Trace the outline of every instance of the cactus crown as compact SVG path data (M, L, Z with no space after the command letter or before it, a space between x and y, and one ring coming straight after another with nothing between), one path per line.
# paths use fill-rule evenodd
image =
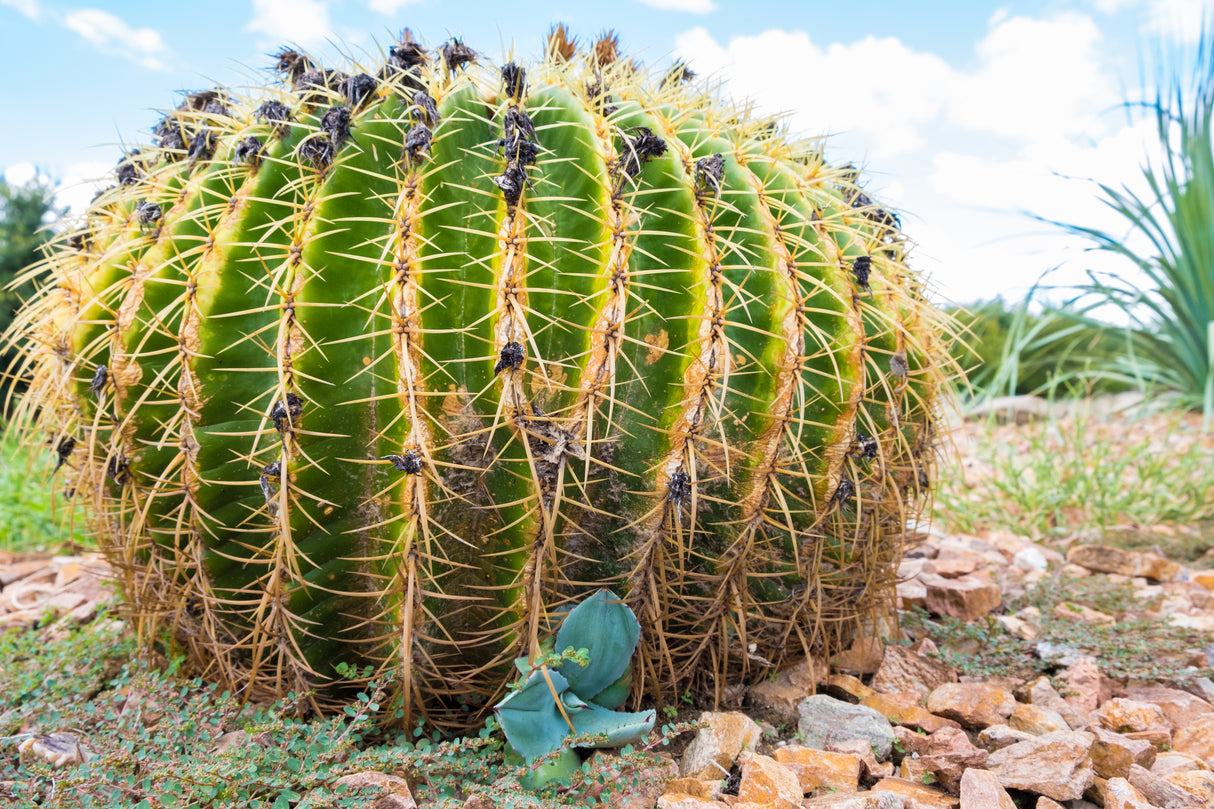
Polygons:
M902 533L929 490L935 408L943 372L938 320L909 269L897 220L862 193L854 168L826 165L817 146L698 90L684 64L653 81L607 35L584 49L557 27L539 64L494 66L457 39L431 51L406 32L377 65L330 69L291 49L276 55L281 81L255 97L224 89L190 94L154 128L154 145L128 153L75 232L63 234L42 266L51 276L6 339L21 346L28 389L15 424L59 453L68 492L89 502L99 542L121 570L130 610L143 631L166 626L208 674L263 694L332 683L339 661L395 673L405 711L443 724L467 723L502 693L514 657L533 656L551 611L610 584L642 626L633 693L727 695L724 685L847 639L861 620L888 605Z

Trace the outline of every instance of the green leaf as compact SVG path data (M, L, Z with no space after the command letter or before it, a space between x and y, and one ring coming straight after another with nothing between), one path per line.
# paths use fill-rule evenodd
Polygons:
M631 682L632 670L630 664L619 679L588 701L607 709L617 709L623 705L631 692Z
M573 724L576 736L603 735L605 739L580 746L599 748L615 748L641 740L652 730L656 717L656 712L652 710L634 713L612 711L597 705L584 702L570 691L562 695L562 700Z
M557 700L568 687L567 679L555 671L548 671L557 693L554 697L542 670L532 673L520 690L511 693L494 707L497 719L511 746L530 763L539 757L559 748L569 732L569 727L557 706Z
M601 589L571 610L561 626L556 636L555 652L560 653L569 648L589 650L589 665L584 668L573 666L561 670L569 682L569 689L587 701L614 684L626 671L640 637L640 626L632 610L607 589Z

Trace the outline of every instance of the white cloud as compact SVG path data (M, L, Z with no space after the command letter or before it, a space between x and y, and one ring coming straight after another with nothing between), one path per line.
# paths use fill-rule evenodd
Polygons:
M892 157L923 146L919 125L939 114L947 96L946 86L956 81L947 64L935 55L912 51L896 39L868 37L850 45L833 44L824 49L813 42L804 31L769 30L754 36L733 37L726 46L719 45L706 29L697 27L676 37L675 53L700 73L728 79L728 91L735 99L751 99L767 113L792 111L793 130L815 135L843 132L853 133L867 142L873 157Z
M1144 27L1147 32L1158 35L1166 39L1195 44L1200 38L1206 22L1214 19L1210 5L1204 0L1152 0L1147 10L1147 19Z
M323 0L253 0L254 17L245 25L245 30L264 34L276 44L291 43L306 47L320 45L333 36L327 3Z
M660 10L701 14L707 14L716 10L715 0L640 0L641 4Z
M78 216L84 213L98 190L114 184L114 166L113 162L89 161L69 163L65 168L63 177L56 194L56 204L68 206L70 216Z
M37 22L41 16L42 10L37 0L0 0L0 5L10 7L14 9L29 19Z
M390 15L395 13L404 7L422 2L422 0L369 0L368 6L371 10L381 14Z
M105 53L124 57L150 69L163 70L166 66L160 57L168 53L160 33L150 28L134 28L113 14L97 9L83 9L67 13L62 20L63 25L83 37Z
M2 174L5 182L11 186L19 187L24 186L36 179L39 175L37 168L32 163L26 162L11 165L5 168Z

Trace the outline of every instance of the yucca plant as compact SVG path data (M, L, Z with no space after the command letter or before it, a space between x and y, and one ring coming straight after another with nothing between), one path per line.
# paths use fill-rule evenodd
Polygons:
M119 568L134 625L149 638L167 629L206 673L252 694L314 688L318 706L351 669L393 676L404 713L444 727L474 723L513 677L515 657L536 657L560 610L608 584L637 615L641 628L633 694L715 696L800 654L836 647L889 603L904 527L926 500L945 350L894 217L868 200L853 168L826 165L817 147L695 89L682 65L653 81L606 36L581 52L559 27L537 65L493 68L457 39L430 53L406 32L380 66L327 70L294 50L278 55L283 81L253 98L225 89L190 94L155 127L156 144L124 156L116 180L33 274L49 276L8 337L22 347L30 394L19 404L20 430L60 458L59 488L90 503L99 543Z

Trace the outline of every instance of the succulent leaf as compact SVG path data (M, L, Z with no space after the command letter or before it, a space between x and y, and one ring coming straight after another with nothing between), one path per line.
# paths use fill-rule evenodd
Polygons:
M566 665L561 668L571 691L584 699L589 700L615 683L627 669L640 637L640 625L632 610L610 591L604 588L582 601L566 616L557 633L554 650L558 653L571 649L588 649L589 666Z

